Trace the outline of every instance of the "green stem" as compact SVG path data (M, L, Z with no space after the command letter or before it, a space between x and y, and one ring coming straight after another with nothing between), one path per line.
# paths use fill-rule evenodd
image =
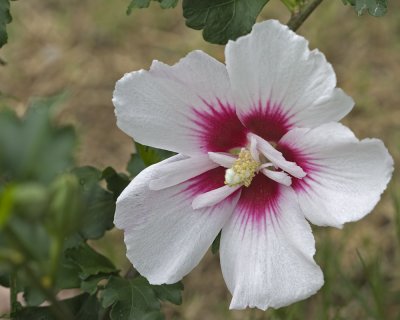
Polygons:
M138 275L138 273L131 264L129 268L126 272L123 277L126 279L131 279ZM99 318L102 320L108 320L110 319L110 315L111 307L110 305L104 312L103 316Z
M62 253L63 245L63 239L59 236L52 240L53 241L51 245L51 258L50 275L52 286L55 282L57 273L59 266Z
M32 284L38 289L39 289L46 298L50 303L50 307L55 317L60 320L69 320L74 318L74 317L70 310L60 303L56 298L54 292L44 285L38 276L28 263L25 263L22 267L26 272ZM34 258L31 252L21 240L18 235L10 226L6 226L3 230L6 235L25 257Z
M15 272L12 272L10 275L10 306L11 314L13 315L16 313L18 304L17 301L17 291L18 293L17 285L17 281Z
M10 225L8 225L4 227L3 231L6 236L10 242L14 244L23 256L30 259L34 259L35 258L28 248L26 246L20 239L18 235Z
M290 29L294 31L296 31L305 21L317 7L321 4L323 0L313 0L302 10L300 12L293 14L287 24Z
M27 264L24 268L32 283L37 289L39 289L46 298L50 303L50 307L55 317L60 320L69 320L74 318L74 317L70 310L60 303L56 298L52 290L44 286L37 276L32 268Z
M138 273L137 272L132 265L131 265L127 271L124 276L125 279L131 279L135 277Z

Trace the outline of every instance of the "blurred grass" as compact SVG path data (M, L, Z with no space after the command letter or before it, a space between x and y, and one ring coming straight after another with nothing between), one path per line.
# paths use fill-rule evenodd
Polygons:
M79 162L103 167L111 165L123 171L127 163L132 147L131 140L116 128L111 100L114 84L125 72L148 67L154 58L172 64L191 50L200 48L220 60L224 60L223 47L204 43L199 32L185 28L180 8L163 11L156 5L127 17L125 13L127 1L89 0L85 1L73 0L62 3L56 0L12 1L13 22L10 26L10 42L0 52L0 57L9 64L0 67L0 105L6 102L21 113L31 96L46 96L65 91L69 94L60 121L76 124L81 135ZM182 307L164 306L169 319L255 319L346 319L400 319L400 192L398 175L395 171L393 184L373 213L359 223L346 225L343 230L314 228L317 241L317 260L324 272L325 284L318 294L307 300L286 308L264 312L258 310L228 311L230 296L223 281L217 257L209 253L202 262L184 281L186 289ZM309 39L311 48L318 47L333 65L337 73L339 85L357 101L356 109L343 121L361 138L376 137L384 140L398 165L400 157L400 98L399 89L400 61L400 2L391 1L388 15L378 19L367 16L357 17L350 7L345 7L340 0L331 0L323 3L299 31ZM95 245L114 259L124 271L127 266L120 232L113 231ZM273 17L285 22L288 16L283 5L274 0L263 10L260 20Z

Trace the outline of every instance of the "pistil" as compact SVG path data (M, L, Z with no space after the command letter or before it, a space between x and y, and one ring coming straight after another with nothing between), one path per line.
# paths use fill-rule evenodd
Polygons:
M225 184L232 187L240 185L247 187L251 184L251 182L259 168L260 164L258 161L254 160L249 150L242 148L237 158L232 167L226 170L225 175Z

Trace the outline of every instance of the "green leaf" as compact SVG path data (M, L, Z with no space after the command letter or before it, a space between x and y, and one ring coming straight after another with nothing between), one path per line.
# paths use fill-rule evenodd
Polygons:
M31 182L26 183L22 183L14 185L10 184L3 189L6 190L11 185L13 188L13 211L18 214L24 217L28 220L37 220L42 219L48 208L49 202L49 190L42 184Z
M127 9L127 14L129 15L135 9L149 8L151 0L131 0L131 1ZM164 9L173 8L177 6L178 0L152 0L159 2L161 8Z
M356 11L359 16L363 14L366 10L370 15L377 17L384 16L387 12L387 0L343 0L343 4L348 4L354 7Z
M129 16L134 9L138 9L147 8L150 6L150 1L152 0L132 0L129 5L127 9L127 13Z
M112 192L114 196L114 200L116 200L121 193L126 187L129 183L130 181L129 177L124 174L120 173L117 173L112 167L108 167L102 172L102 176L106 181L107 185L107 189Z
M78 264L74 261L72 261L63 255L60 264L59 268L57 270L57 276L55 282L55 288L60 289L66 289L79 288L81 285L81 280L79 276L81 272L81 269Z
M142 320L164 320L165 318L163 314L159 311L152 311L154 312L150 312L143 316Z
M299 1L300 0L281 0L281 1L293 14L295 11L297 7L298 9Z
M28 306L38 306L46 300L46 298L43 294L42 291L32 286L31 286L24 288L24 299Z
M153 285L152 287L155 292L157 297L161 300L164 301L168 301L174 304L179 305L182 303L182 291L184 288L182 283L178 281L178 283L167 285L166 284L162 285Z
M86 296L85 294L85 298L78 311L75 315L74 320L98 320L99 318L99 311L101 307L100 303L97 298L96 296Z
M155 148L139 144L140 143L135 143L135 146L138 153L143 162L146 167L157 163L163 160L168 158L174 154L173 152L165 150Z
M162 319L162 314L160 314L160 303L154 291L145 278L141 277L138 277L134 279L124 279L117 277L112 277L102 293L102 304L104 308L112 306L110 314L112 320L125 320Z
M80 286L82 290L90 294L90 295L94 295L97 292L98 288L98 284L101 280L108 279L110 276L110 274L105 274L101 273L96 275L88 277L88 278L81 282L81 286Z
M116 268L110 260L96 251L86 244L82 244L78 247L72 248L66 250L65 254L67 258L72 262L76 264L80 269L80 275L81 279L85 280L91 276L101 274L113 274L117 272Z
M10 286L10 275L5 273L1 273L0 271L0 284L1 286L9 288Z
M86 239L97 239L103 236L105 232L113 227L113 221L115 209L115 202L113 194L103 189L99 183L102 177L102 173L96 168L87 166L87 167L74 168L73 173L78 177L80 184L83 189L84 199L84 209L80 231L80 234Z
M183 14L186 19L186 25L191 28L198 30L203 29L203 36L206 41L217 44L225 44L230 40L234 40L241 36L250 32L260 12L269 0L200 0L183 0Z
M20 311L15 314L14 319L17 320L27 320L25 319L34 320L56 320L56 318L53 314L49 307L25 307L27 308L22 308Z
M39 223L28 223L19 217L13 216L12 220L9 225L9 228L13 230L14 236L7 240L9 241L8 246L17 250L26 257L38 261L43 261L47 259L49 251L50 243L50 238L43 225ZM21 251L21 246L23 246L26 251ZM15 237L18 238L18 241L15 240Z
M57 238L65 239L66 236L76 232L80 224L82 215L83 199L81 190L78 179L75 175L69 174L64 174L57 177L53 182L51 186L51 197L47 219L47 229L50 234Z
M52 110L59 99L54 98L46 100L37 100L28 110L22 119L18 118L15 113L9 110L0 111L0 181L7 181L12 179L19 181L34 181L48 183L58 174L72 166L73 162L73 152L76 142L76 138L75 133L72 127L55 127L52 123Z
M74 320L98 320L99 310L101 306L96 298L87 294L83 294L69 299L62 300L60 303L70 310L73 315L74 313ZM47 307L25 307L18 311L13 319L18 320L57 320L58 318L54 316L52 311L50 307L46 306Z
M160 3L160 7L163 9L175 8L178 2L178 0L155 0L158 1Z
M7 187L0 191L0 229L4 227L7 223L8 222L10 217L11 217L12 209L14 205L14 187L10 186Z
M7 31L6 29L6 25L10 23L12 19L10 12L10 1L8 0L0 0L0 48L5 44L7 43L8 39Z
M69 236L64 239L64 249L72 248L77 247L85 241L85 239L78 233L76 233Z
M135 145L136 153L131 155L131 158L128 164L127 169L130 174L133 177L140 173L144 169L149 166L157 163L170 157L175 154L173 152L164 150L142 145L136 142Z
M136 153L132 154L131 153L131 157L129 163L128 161L127 170L130 173L131 177L135 177L137 175L143 170L147 167L146 166L143 161L140 157L140 155Z

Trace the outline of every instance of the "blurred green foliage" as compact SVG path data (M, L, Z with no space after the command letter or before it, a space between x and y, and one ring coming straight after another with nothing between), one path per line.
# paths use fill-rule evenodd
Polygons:
M130 181L129 177L109 167L102 171L92 167L74 167L74 151L77 141L74 129L70 126L56 126L53 120L60 97L48 99L36 99L21 119L12 110L0 110L0 284L11 288L11 312L8 316L15 319L98 319L103 315L115 319L163 319L159 299L181 304L181 284L162 286L152 286L141 277L122 276L112 262L89 245L87 241L102 238L106 231L112 229L116 199ZM138 169L132 163L129 168L134 172L138 172L148 165L159 161L168 154L142 146L137 146L141 156ZM78 296L71 299L58 301L56 296L62 289L78 289ZM148 297L144 297L146 303L136 302L137 298L148 293L153 301L148 305ZM17 301L18 292L23 292L24 306ZM45 307L39 305L48 300L51 306ZM113 290L122 294L111 298ZM129 313L122 316L121 311L129 309ZM135 302L131 306L131 298L135 298Z
M13 112L9 110L3 110L0 115L0 150L2 150L0 157L0 181L35 181L43 183L50 183L58 173L71 167L73 163L73 152L76 142L76 137L72 127L67 126L55 128L50 121L51 118L60 96L47 100L36 100L28 110L24 117L20 118Z
M344 4L348 4L354 7L354 8L359 16L366 12L373 16L378 17L385 15L387 12L387 0L342 0Z

